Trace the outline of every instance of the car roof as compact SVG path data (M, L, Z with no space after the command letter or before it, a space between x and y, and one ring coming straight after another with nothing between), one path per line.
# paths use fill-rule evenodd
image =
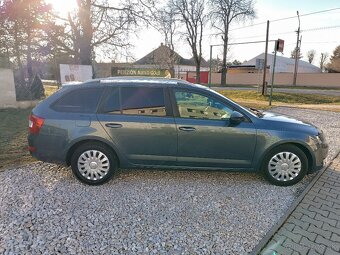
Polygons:
M132 76L127 77L121 76L122 77L117 77L99 78L86 81L81 84L85 85L98 84L98 82L103 85L108 84L117 85L124 85L128 83L131 84L137 85L139 84L144 86L151 85L159 84L176 86L181 85L179 86L201 87L205 87L200 85L191 83L184 80L172 78L168 78L148 77L130 77Z

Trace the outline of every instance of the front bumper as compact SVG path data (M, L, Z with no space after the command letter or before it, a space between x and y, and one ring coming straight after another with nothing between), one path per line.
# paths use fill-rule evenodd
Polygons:
M327 143L324 141L321 142L316 144L314 152L315 158L314 164L309 168L309 172L307 173L313 173L320 170L324 167L325 164L325 160L328 154L329 147Z

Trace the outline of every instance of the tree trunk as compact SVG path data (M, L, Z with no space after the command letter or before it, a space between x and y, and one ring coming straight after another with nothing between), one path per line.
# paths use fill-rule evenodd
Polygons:
M92 24L91 19L91 0L81 0L83 1L78 0L79 10L79 17L81 25L82 30L82 34L80 38L79 46L80 50L80 64L85 65L92 65L92 49L91 45L93 34Z
M25 79L25 75L23 67L21 60L20 44L18 36L18 26L17 22L15 22L14 27L14 52L16 57L19 70L19 81L20 85L24 85Z
M196 66L196 83L199 84L200 84L200 61L197 61Z

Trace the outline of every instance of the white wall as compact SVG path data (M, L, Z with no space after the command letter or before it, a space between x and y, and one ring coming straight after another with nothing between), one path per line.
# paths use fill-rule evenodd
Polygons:
M16 107L17 104L16 100L16 96L14 78L13 71L10 69L4 69L0 68L0 108Z

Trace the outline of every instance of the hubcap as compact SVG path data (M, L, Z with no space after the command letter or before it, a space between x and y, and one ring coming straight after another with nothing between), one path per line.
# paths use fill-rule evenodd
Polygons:
M81 175L90 180L97 180L101 179L106 176L109 171L110 167L110 163L108 158L106 155L99 151L95 150L87 150L80 155L78 159L78 168Z
M275 179L279 181L288 181L292 180L298 176L300 171L301 171L302 165L300 158L298 156L291 152L280 152L273 156L270 160L268 165L268 169L271 176Z

